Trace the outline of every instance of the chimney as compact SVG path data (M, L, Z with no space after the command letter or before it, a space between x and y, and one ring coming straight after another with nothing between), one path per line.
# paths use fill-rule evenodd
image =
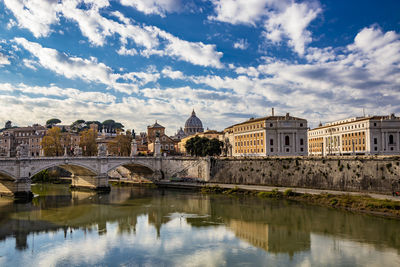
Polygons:
M272 108L272 116L274 116L274 108Z

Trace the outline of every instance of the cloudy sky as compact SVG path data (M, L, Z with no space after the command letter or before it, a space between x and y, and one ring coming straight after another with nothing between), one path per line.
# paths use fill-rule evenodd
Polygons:
M362 115L364 107L366 114L400 113L400 0L364 1L312 0L308 1L277 0L0 0L0 128L7 119L20 126L43 122L55 116L68 125L77 119L98 120L114 119L139 132L156 119L167 128L167 134L173 134L185 121L194 108L206 128L219 130L249 118L268 115L273 106L278 114L289 112L295 116L306 118L312 128L321 122Z

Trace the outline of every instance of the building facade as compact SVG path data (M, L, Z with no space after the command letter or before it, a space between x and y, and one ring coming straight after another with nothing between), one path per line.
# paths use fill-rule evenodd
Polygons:
M378 116L356 117L329 123L308 131L308 151L309 155L321 156L332 155L375 155L379 154L384 155L392 155L400 153L400 118L392 114L388 116Z
M232 155L235 156L295 156L293 155L303 156L307 155L307 120L291 116L288 113L284 116L275 116L273 111L271 116L253 119L252 117L250 120L232 126L233 130L233 140Z
M17 154L17 147L20 145L27 145L28 149L28 155L31 157L36 157L41 156L42 147L41 146L41 142L46 133L46 128L40 125L34 124L36 125L25 127L19 127L7 129L2 132L0 136L0 156L5 157L15 157Z
M161 152L169 155L175 153L175 146L176 142L165 134L165 127L161 125L156 121L153 125L147 127L147 139L148 153L154 153L155 143L157 137L159 137Z

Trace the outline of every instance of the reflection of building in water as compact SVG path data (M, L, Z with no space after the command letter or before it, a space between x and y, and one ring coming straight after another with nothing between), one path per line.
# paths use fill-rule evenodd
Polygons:
M107 233L107 226L105 221L103 222L98 223L98 235L103 235Z
M119 219L118 222L118 233L121 234L127 233L130 234L135 234L136 232L137 216L130 216L128 217Z
M294 253L303 251L310 250L310 234L305 232L298 232L283 226L276 226L260 223L247 222L236 220L230 220L229 226L234 232L237 237L247 242L256 247L261 248L269 252L276 253L288 253L291 257Z

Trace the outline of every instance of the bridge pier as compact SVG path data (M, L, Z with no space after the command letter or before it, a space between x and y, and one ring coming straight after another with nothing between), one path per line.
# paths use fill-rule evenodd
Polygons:
M108 182L108 176L107 174L104 174L100 175L96 175L98 176L92 175L82 175L76 176L78 175L72 175L71 177L72 179L71 188L76 189L87 189L91 190L109 192L110 190L110 186Z
M0 196L10 197L13 198L17 199L30 200L33 198L33 194L31 191L31 180L28 178L19 178L21 179L13 180L4 180L0 181Z

